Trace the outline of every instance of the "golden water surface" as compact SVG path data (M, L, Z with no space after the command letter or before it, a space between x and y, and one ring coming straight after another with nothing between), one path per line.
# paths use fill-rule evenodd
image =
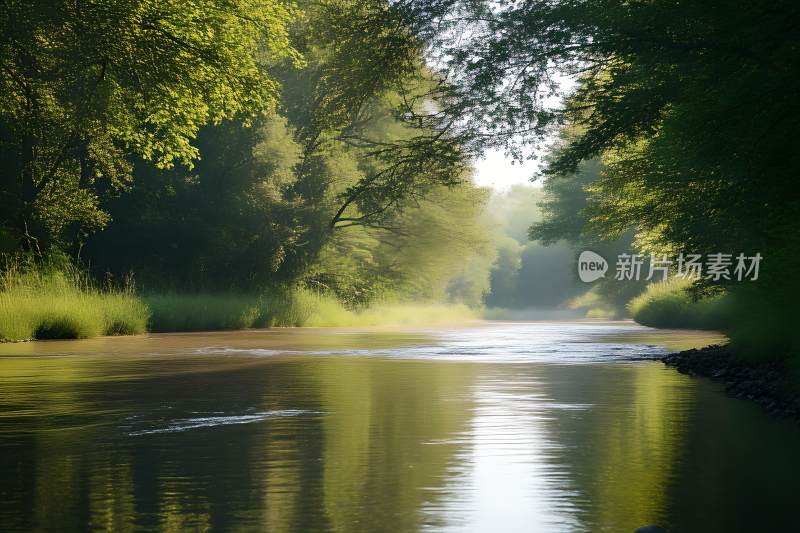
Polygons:
M754 405L726 397L717 384L681 375L652 359L668 351L724 341L718 334L654 330L626 322L487 322L456 328L421 330L284 329L220 333L173 334L0 345L0 531L325 531L628 532L647 524L659 524L675 532L793 530L800 491L800 432L794 424L768 417Z

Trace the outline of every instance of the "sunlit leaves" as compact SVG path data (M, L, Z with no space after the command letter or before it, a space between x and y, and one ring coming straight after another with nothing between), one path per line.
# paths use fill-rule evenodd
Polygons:
M237 116L246 121L273 112L277 104L279 85L266 69L277 61L288 60L300 65L300 54L290 47L287 26L298 14L292 4L277 0L225 0L167 1L101 0L74 3L53 0L45 2L6 2L0 16L2 64L0 84L4 89L0 102L0 119L16 144L6 148L18 152L17 175L8 176L10 190L21 190L6 222L13 225L35 215L30 208L45 205L35 197L45 190L63 189L65 184L53 184L62 179L77 181L82 196L95 195L89 174L114 188L126 182L126 158L133 155L152 161L161 168L170 168L177 162L190 167L200 154L192 142L201 126ZM105 216L99 213L85 220L88 228ZM57 227L48 227L43 236L58 237ZM83 173L79 178L69 174L79 167ZM72 216L77 224L82 216Z

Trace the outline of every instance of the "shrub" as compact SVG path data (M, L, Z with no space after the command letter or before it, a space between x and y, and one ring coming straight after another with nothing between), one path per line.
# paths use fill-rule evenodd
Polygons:
M147 294L142 297L150 310L150 330L158 332L181 331L230 330L252 327L259 316L259 309L257 297L230 292L221 293L201 293L189 294L183 293Z
M69 269L62 271L35 270L23 271L12 264L5 269L0 280L0 340L15 341L38 339L64 339L87 338L102 335L136 334L145 332L148 312L143 302L129 292L98 291L76 270Z
M687 292L693 282L689 279L673 278L663 282L654 283L648 286L644 293L632 299L627 307L632 318L637 322L647 326L665 328L682 328L720 330L725 329L730 322L730 307L727 295L721 294L696 300Z

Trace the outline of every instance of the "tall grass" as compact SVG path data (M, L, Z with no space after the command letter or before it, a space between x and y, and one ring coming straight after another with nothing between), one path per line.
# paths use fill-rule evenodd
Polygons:
M103 335L122 335L142 333L146 331L148 311L143 302L128 291L97 290L77 269L56 270L32 270L24 271L12 263L6 267L0 277L0 341L17 341L37 339L65 339L86 338Z
M248 328L254 326L258 315L258 308L256 299L250 296L226 292L224 293L208 293L186 294L180 293L146 294L142 296L150 311L150 330L158 332L179 331L227 330Z
M335 297L305 289L267 291L258 296L230 292L187 294L177 293L144 295L144 299L151 311L150 330L155 331L192 331L241 329L255 327L341 327L399 325L420 325L462 322L476 318L476 312L462 305L420 304L377 304L368 308L356 311L345 308Z
M142 297L151 310L150 329L156 332L187 331L231 330L257 327L290 326L301 326L308 325L309 319L319 313L317 307L333 308L340 314L348 313L335 299L315 296L305 291L276 290L264 291L261 295L226 291L217 292L146 294ZM327 310L326 314L336 315Z
M383 303L357 311L346 309L335 297L305 289L275 289L256 294L230 292L168 293L151 293L137 296L131 291L98 290L84 273L73 267L54 269L21 269L12 264L0 273L0 341L17 341L39 339L78 339L106 335L142 334L147 331L166 332L245 329L255 327L290 326L329 327L399 325L425 325L460 322L476 318L475 312L464 305L410 304Z
M304 289L298 289L292 292L288 308L289 314L288 319L278 320L278 325L288 325L312 327L350 327L373 326L417 326L459 323L479 318L477 311L461 304L381 302L375 303L365 308L357 310L348 310L338 300L332 296Z
M681 278L673 278L666 281L649 285L644 293L632 299L627 307L632 318L637 322L647 326L663 328L679 328L721 330L726 329L731 319L730 305L726 295L719 295L696 300L687 292L691 285L692 280Z

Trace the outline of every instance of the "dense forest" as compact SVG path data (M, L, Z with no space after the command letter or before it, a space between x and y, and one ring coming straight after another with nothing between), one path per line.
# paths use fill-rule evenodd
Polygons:
M781 355L800 352L793 330L798 282L791 269L800 243L795 124L798 91L796 30L800 9L795 2L530 2L507 3L454 0L326 0L321 2L261 0L26 2L9 0L0 12L0 246L5 262L0 310L9 317L0 337L11 339L89 333L70 323L70 290L94 307L109 306L98 334L142 331L148 316L163 330L216 325L181 323L174 315L213 308L226 315L223 326L301 324L311 311L330 304L350 313L389 301L444 302L507 308L571 307L601 318L635 314L653 299L631 303L646 285L603 279L587 292L573 274L577 251L590 248L610 257L620 254L741 253L765 258L757 281L702 277L658 291L669 301L668 320L647 319L655 325L698 326L697 320L674 320L705 304L701 325L725 329L742 352ZM548 145L538 178L542 188L521 187L492 196L471 181L472 163L488 149L501 149L521 161L539 154ZM63 295L63 311L42 317L37 297L47 292Z
M455 301L478 305L488 288L488 270L495 254L482 216L488 193L471 184L469 159L457 141L412 116L415 108L436 105L436 99L422 96L439 81L424 65L421 44L382 2L342 2L304 3L206 1L191 6L176 2L11 3L3 13L2 197L2 248L17 273L31 263L51 265L78 264L108 286L134 286L139 294L217 294L210 306L219 308L239 294L271 294L273 300L292 298L296 287L332 296L349 309L388 299ZM149 303L157 316L159 304L177 305L154 297ZM183 306L182 313L199 302L195 299Z

